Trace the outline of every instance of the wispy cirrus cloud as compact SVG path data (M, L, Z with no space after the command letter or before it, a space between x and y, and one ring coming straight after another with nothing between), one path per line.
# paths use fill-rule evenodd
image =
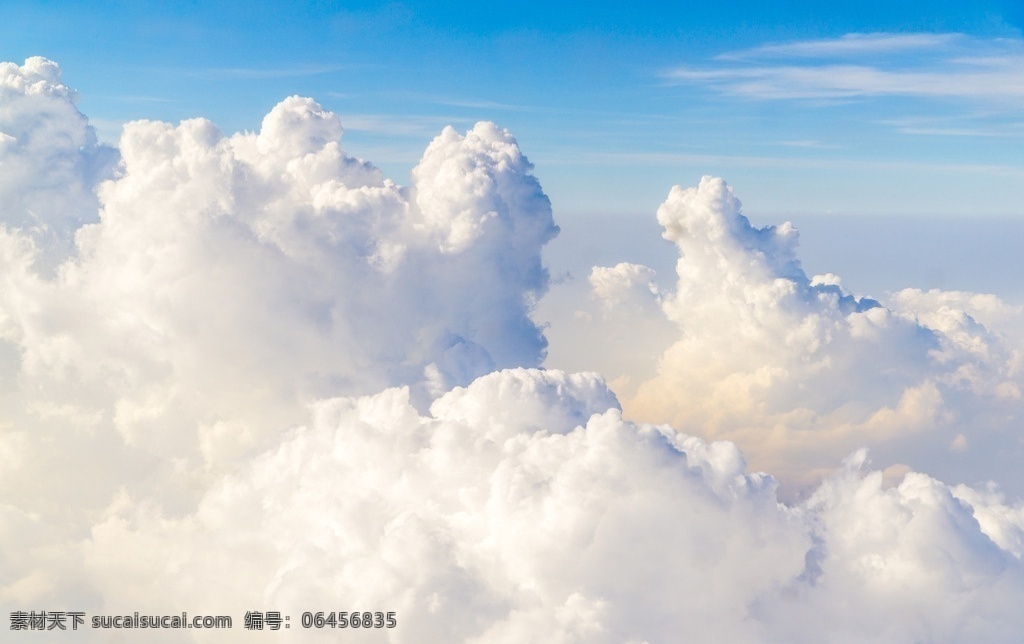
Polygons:
M1015 113L1002 115L986 110L981 112L949 116L937 116L917 115L900 118L891 118L880 121L880 123L894 128L900 133L934 136L957 137L996 137L1006 139L1016 139L1024 136L1024 121Z
M786 57L811 57L855 55L891 54L899 52L926 51L953 46L967 39L962 34L939 34L921 33L903 34L881 33L853 33L832 39L822 39L768 44L745 50L730 52L717 56L716 60L740 60L757 59L771 56Z
M438 116L411 114L407 115L399 115L379 113L354 113L345 115L344 128L348 131L370 132L391 137L415 137L418 144L420 139L429 138L449 124L461 122L457 118L446 116Z
M963 128L919 127L900 127L899 131L906 134L912 134L932 136L950 136L954 137L977 136L994 137L1007 136L1006 132L997 132L980 129Z
M139 71L153 72L175 76L182 76L207 80L264 80L320 76L358 69L365 69L379 66L359 63L327 64L311 64L300 63L271 67L250 66L200 67L157 67L139 68Z
M231 67L200 69L194 70L190 73L199 76L213 78L227 78L260 80L276 78L283 78L313 76L334 73L351 68L345 65L296 65L296 66L273 68L251 67Z
M824 143L816 140L784 140L777 143L779 145L786 147L809 149L840 149L843 147L837 145Z
M959 34L848 34L840 38L767 45L720 55L704 66L680 66L666 72L664 76L669 83L705 85L725 94L765 100L818 100L887 97L951 98L1024 105L1024 41L1017 39L982 40Z
M550 111L536 106L514 104L485 100L464 99L440 96L426 96L422 99L428 103L439 105L463 108L510 111L526 111L530 112L545 111Z

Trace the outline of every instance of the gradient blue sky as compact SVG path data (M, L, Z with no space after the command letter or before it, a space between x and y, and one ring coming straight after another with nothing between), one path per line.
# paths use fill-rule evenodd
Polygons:
M463 129L482 119L492 120L515 133L560 216L597 212L652 215L672 184L692 184L708 172L727 178L755 217L818 215L1024 216L1024 4L1018 0L961 2L765 2L566 4L537 3L321 2L17 2L4 7L0 30L1 58L17 62L38 54L60 62L67 83L80 91L80 107L109 141L125 120L208 117L227 132L258 128L261 117L285 95L309 95L343 117L346 149L377 164L402 184L428 141L447 123Z

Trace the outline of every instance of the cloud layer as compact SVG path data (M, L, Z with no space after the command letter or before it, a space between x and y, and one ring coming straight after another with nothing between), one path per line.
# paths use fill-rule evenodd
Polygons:
M1024 508L994 485L948 485L935 475L953 461L982 476L996 448L1016 459L1012 419L1021 397L1020 311L990 295L906 290L881 302L850 294L833 275L807 278L796 257L796 231L790 226L753 228L723 180L672 190L657 217L680 252L675 289L659 288L653 269L630 262L592 270L593 307L572 318L580 353L605 373L541 370L547 342L533 310L549 286L541 249L557 232L548 200L511 134L485 122L462 134L446 128L428 145L406 188L342 150L340 120L308 98L288 97L267 114L258 132L226 135L206 120L129 123L116 150L99 146L54 63L35 59L0 66L0 276L0 608L234 615L234 631L166 633L168 641L249 641L240 620L246 610L280 610L294 617L288 640L312 639L295 622L305 610L394 610L400 623L395 630L360 633L361 641L454 642L822 641L1015 641L1022 627ZM796 500L780 501L777 478L747 469L745 454L789 484L816 481ZM122 641L116 632L82 634L82 641ZM875 472L863 445L889 469Z
M159 612L163 605L211 606L238 615L253 606L329 608L342 605L397 611L402 628L357 641L428 642L611 642L672 641L684 633L689 641L982 641L1013 641L1023 625L1015 604L1024 596L1024 571L1019 560L1022 510L983 490L953 489L923 474L910 473L894 489L883 486L883 473L867 471L860 452L801 505L780 505L772 478L747 472L735 444L703 442L670 429L624 422L613 397L596 375L518 369L494 373L440 397L423 416L409 404L407 389L393 389L369 397L325 400L315 405L311 420L240 471L213 484L194 510L181 518L167 515L126 494L116 498L76 554L80 574L103 599L103 605ZM219 632L204 641L226 641ZM289 641L305 638L292 630Z

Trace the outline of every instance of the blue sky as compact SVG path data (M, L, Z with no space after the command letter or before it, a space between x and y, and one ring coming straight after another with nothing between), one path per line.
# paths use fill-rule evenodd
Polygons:
M227 132L257 128L262 115L285 95L309 95L343 117L346 149L379 165L401 183L427 143L446 123L464 129L485 118L513 131L560 214L652 214L673 183L691 184L708 172L728 179L754 216L851 215L1024 216L1024 66L1024 9L1015 1L882 3L871 0L824 8L820 2L624 3L590 6L541 3L198 2L114 3L22 2L6 8L0 31L3 59L17 62L41 54L62 64L66 82L80 91L80 106L106 139L115 139L121 122L145 117L172 121L204 115Z

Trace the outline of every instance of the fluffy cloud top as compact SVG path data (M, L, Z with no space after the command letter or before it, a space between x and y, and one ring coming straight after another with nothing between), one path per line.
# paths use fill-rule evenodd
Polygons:
M806 276L797 258L798 232L789 224L756 228L741 214L741 204L723 180L706 176L696 188L673 188L657 215L665 236L679 251L675 290L658 290L652 269L634 264L595 268L591 276L592 294L599 306L578 313L578 323L591 338L613 333L636 353L659 357L632 363L622 360L616 347L596 343L573 364L602 370L617 385L627 416L653 422L669 422L684 432L736 441L757 467L778 474L790 488L813 482L848 453L867 444L877 459L903 470L910 467L973 483L993 477L1019 493L1024 487L1014 462L1021 454L1015 419L1021 411L1021 310L990 295L906 290L891 296L885 303L849 293L836 275Z
M19 383L12 407L24 406L22 423L59 416L69 425L113 425L126 441L185 456L197 444L181 437L200 428L198 445L207 460L240 449L297 418L296 403L326 394L367 393L389 385L412 384L414 398L424 405L432 396L499 367L538 365L546 342L528 314L548 286L540 248L556 234L549 203L510 134L484 122L463 136L447 128L427 149L408 189L383 178L376 168L341 151L341 122L310 99L289 97L268 113L259 132L225 136L211 123L199 118L176 125L141 121L125 126L116 176L101 183L86 160L98 154L92 134L52 62L34 58L21 67L5 65L2 123L6 143L0 161L22 174L4 175L2 254L7 285L2 294L2 338L11 362L8 377ZM31 217L90 211L79 227L64 220L74 251L51 275L36 270L36 259L53 245L38 236Z
M95 182L110 175L117 151L97 144L95 132L75 106L76 93L60 82L60 70L56 64L43 58L29 58L22 66L0 61L0 205L0 224L18 227L40 244L45 267L49 268L69 254L73 233L79 226L96 218L97 204L93 191Z

